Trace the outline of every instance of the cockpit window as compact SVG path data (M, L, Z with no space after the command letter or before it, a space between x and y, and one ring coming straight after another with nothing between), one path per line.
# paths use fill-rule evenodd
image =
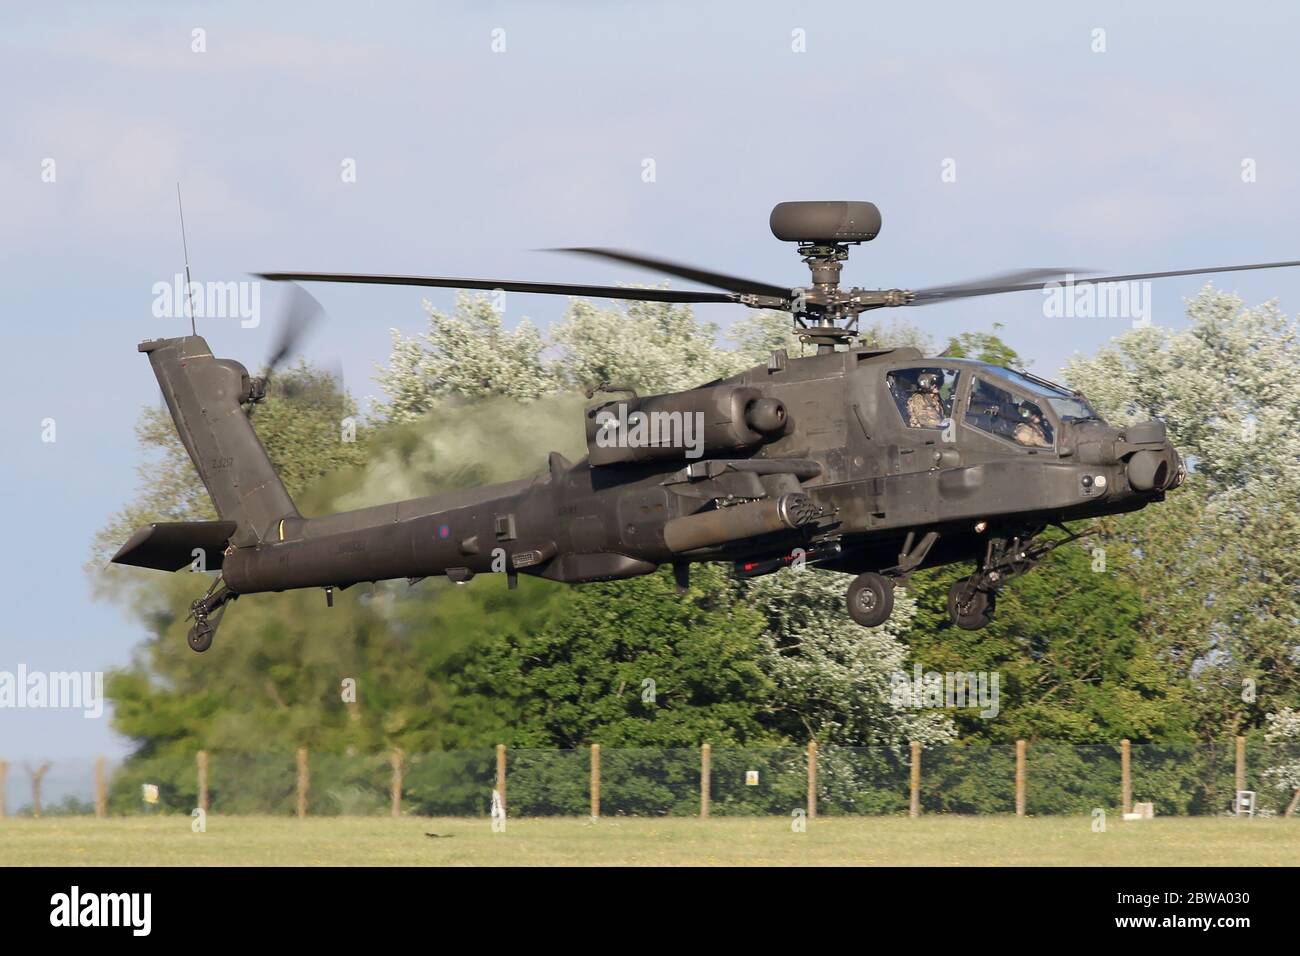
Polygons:
M1080 393L1071 391L1053 382L1028 374L1000 367L989 366L991 371L1032 395L1040 398L1055 411L1057 415L1062 421L1103 420Z
M906 425L913 428L941 428L951 415L958 374L957 370L938 367L919 367L891 371L887 376L889 390Z
M1017 396L977 375L973 382L965 416L965 423L983 431L1008 439L1026 447L1037 448L1051 448L1054 438L1052 425L1037 402Z

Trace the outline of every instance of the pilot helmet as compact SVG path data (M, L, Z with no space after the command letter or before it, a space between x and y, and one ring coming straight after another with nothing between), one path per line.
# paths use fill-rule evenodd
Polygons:
M939 376L934 372L926 371L917 376L917 389L923 392L938 391L939 387Z

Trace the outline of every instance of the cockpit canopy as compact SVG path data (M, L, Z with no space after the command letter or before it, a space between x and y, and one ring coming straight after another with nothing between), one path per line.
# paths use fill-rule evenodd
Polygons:
M1053 448L1059 426L1078 421L1105 423L1082 395L1038 376L986 363L967 360L932 360L889 371L886 377L887 387L906 425L911 428L944 428L956 413L969 426L1025 447Z
M1091 420L1105 422L1081 394L1058 384L1031 374L985 363L970 363L982 367L989 374L1010 382L1016 389L1041 399L1055 412L1057 417L1063 422Z

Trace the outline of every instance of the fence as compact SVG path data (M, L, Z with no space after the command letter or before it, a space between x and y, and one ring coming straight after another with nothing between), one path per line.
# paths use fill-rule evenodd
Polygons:
M487 816L495 790L509 816L602 815L675 816L786 815L801 809L809 816L931 813L1040 815L1089 813L1096 808L1129 810L1135 802L1152 802L1158 815L1213 815L1233 812L1238 791L1255 791L1257 813L1294 815L1300 795L1293 787L1300 764L1300 745L1237 740L1181 745L1076 745L1047 742L855 748L825 746L753 748L610 749L598 746L571 750L489 748L407 755L400 751L371 755L313 753L259 754L207 752L181 757L134 758L111 766L105 759L53 761L43 765L0 763L0 816L147 814L202 810L225 814Z

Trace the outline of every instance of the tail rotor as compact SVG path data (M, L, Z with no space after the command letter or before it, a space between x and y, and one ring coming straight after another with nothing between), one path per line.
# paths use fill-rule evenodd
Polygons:
M324 312L323 307L312 295L295 283L290 283L277 323L278 335L274 346L261 374L251 380L248 402L247 414L251 417L257 407L265 398L274 373L291 357L296 354L302 341Z

